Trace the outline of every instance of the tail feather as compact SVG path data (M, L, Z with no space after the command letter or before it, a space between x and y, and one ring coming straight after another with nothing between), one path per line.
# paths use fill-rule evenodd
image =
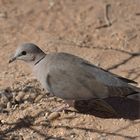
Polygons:
M112 97L114 96L127 97L131 95L134 95L140 93L140 88L136 87L132 85L131 85L127 87L121 86L123 87L115 87L111 86L113 87L109 86L108 89L108 90L110 94L109 96Z
M140 88L138 87L132 86L131 84L131 88L133 89L133 92L129 93L126 97L134 100L140 101Z
M140 87L136 87L136 86L131 85L129 86L133 89L134 93L131 94L133 94L140 93Z

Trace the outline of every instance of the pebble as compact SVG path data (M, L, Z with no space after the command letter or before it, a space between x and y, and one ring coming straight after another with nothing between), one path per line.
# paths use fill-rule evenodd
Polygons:
M50 126L49 122L45 121L43 121L39 123L42 125L45 126Z
M0 12L0 18L2 18L6 19L7 17L7 12Z
M3 125L6 121L5 120L1 120L1 122Z
M7 108L9 111L12 106L12 103L10 102L8 102L7 104Z
M52 121L50 120L54 120L59 117L60 117L60 113L58 112L54 112L50 114L47 118L47 120Z
M48 112L46 112L45 115L46 119L48 117L50 113Z
M43 95L39 95L35 98L34 102L39 102L43 97Z
M17 104L13 106L14 111L19 105Z
M73 138L75 137L75 134L71 134L70 137Z
M8 98L6 97L4 93L3 93L1 94L0 95L0 105L3 109L4 108L6 107L8 102L9 102Z
M25 93L21 92L20 91L17 95L16 97L15 95L15 100L18 102L22 102L23 99L25 95Z
M124 121L124 119L122 118L120 118L120 121Z

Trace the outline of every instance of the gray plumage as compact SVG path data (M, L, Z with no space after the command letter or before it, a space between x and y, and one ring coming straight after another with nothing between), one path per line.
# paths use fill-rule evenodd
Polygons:
M46 54L39 48L35 45L31 43L27 43L29 44L24 44L19 47L18 48L14 56L10 61L11 62L17 59L23 60L29 64L32 68L35 75L38 80L42 84L43 88L47 90L52 94L63 99L68 100L85 100L94 98L97 99L97 98L101 99L109 97L118 96L126 96L140 91L139 88L135 87L128 83L135 83L134 81L127 79L111 73L100 68L81 58L67 53L54 53Z

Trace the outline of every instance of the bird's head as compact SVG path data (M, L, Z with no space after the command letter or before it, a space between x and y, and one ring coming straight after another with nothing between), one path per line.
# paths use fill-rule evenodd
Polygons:
M22 60L30 64L34 64L45 56L45 54L39 47L32 43L27 43L20 45L16 50L14 54L10 60L9 59L9 63L10 63L16 60Z

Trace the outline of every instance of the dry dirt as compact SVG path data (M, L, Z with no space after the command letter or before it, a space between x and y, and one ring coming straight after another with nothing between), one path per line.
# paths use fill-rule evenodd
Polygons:
M129 99L122 99L118 98L108 99L107 100L116 110L118 112L119 116L110 115L109 113L101 111L101 108L95 103L91 101L79 103L76 103L77 111L72 108L65 112L51 114L50 111L58 106L63 104L63 101L54 97L49 98L31 73L31 71L27 65L21 62L16 62L12 64L8 64L8 60L11 54L16 48L20 44L24 42L33 42L39 46L48 53L51 52L68 52L82 57L103 68L120 75L134 80L140 83L140 55L136 53L140 52L140 0L77 0L13 0L0 0L0 83L0 140L4 139L11 140L42 140L46 139L69 140L71 139L76 140L129 140L131 139L136 140L140 139L140 107L139 102Z

